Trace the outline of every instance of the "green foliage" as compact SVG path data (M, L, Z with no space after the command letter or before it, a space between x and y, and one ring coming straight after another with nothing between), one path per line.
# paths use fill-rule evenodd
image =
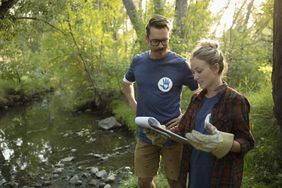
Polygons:
M123 188L137 188L138 186L137 180L138 181L136 176L130 176L128 180L122 182L122 184L118 187ZM163 173L159 173L159 175L154 178L155 184L156 182L157 187L165 188L169 188L169 186L165 177Z
M247 185L252 185L252 187L279 187L282 183L281 179L282 173L281 166L282 168L281 148L282 150L281 140L282 136L281 131L277 125L274 119L272 112L273 103L271 93L271 86L269 83L262 89L256 93L252 93L248 94L251 105L251 115L252 129L256 142L255 150L254 148L249 154L248 152L245 162L245 168L244 185L249 186Z
M138 184L137 181L138 181L136 176L130 176L127 180L123 181L119 187L122 188L138 188Z
M272 61L272 17L273 5L273 1L266 1L263 6L268 8L264 8L263 7L261 11L258 7L255 7L253 13L252 11L251 17L253 22L251 28L249 25L249 21L246 15L248 11L248 3L241 7L242 9L237 8L235 11L232 25L230 29L223 33L223 37L220 39L222 42L221 48L224 54L225 54L226 60L229 65L229 69L228 73L227 78L228 83L232 86L238 88L242 91L247 92L252 91L259 90L262 85L266 82L265 78L259 70L262 65L271 65ZM266 14L262 14L262 11L266 11Z
M126 125L130 131L132 131L135 135L137 134L137 130L136 125L134 121L135 117L135 114L130 108L126 102L118 100L114 100L112 103L112 110L115 116L118 120Z
M210 24L213 20L214 19L212 14L208 7L211 1L190 1L188 7L187 15L185 19L184 18L185 30L184 38L183 38L179 36L175 36L173 32L172 36L173 34L171 41L171 46L173 50L181 54L186 54L192 51L199 39L208 37L212 24ZM175 28L176 30L179 28Z
M75 105L84 102L86 97L99 101L106 92L115 93L120 90L120 82L134 54L144 49L135 43L142 38L136 39L135 31L129 26L121 1L112 1L108 0L95 2L91 1L62 1L54 3L50 0L42 2L34 1L20 1L14 15L1 20L0 45L6 47L0 50L0 57L4 58L5 63L1 64L1 77L20 83L22 78L28 78L31 82L40 83L46 87L57 87L63 89L65 94L69 96L69 101L75 101ZM238 18L234 22L234 26L229 30L225 32L221 39L224 52L230 65L230 70L227 78L230 85L245 91L256 90L266 81L259 70L262 65L271 65L271 49L272 10L273 0L262 3L262 9L254 9L252 16L254 22L252 27L248 27L244 21L246 12L237 10ZM184 21L186 26L184 38L177 36L177 32L172 34L171 43L171 48L177 52L185 56L192 50L199 39L205 37L215 37L210 32L212 24L218 22L220 18L213 16L209 8L212 1L190 1L188 5L188 14ZM146 4L146 10L139 10L140 18L146 22L155 12L154 8L159 1L152 1ZM167 4L162 8L169 19L173 21L175 8L172 4Z
M193 96L193 92L191 92L191 91L188 87L184 87L182 95L181 105L182 113L184 113L188 107L189 104L191 100L192 94Z
M10 90L11 86L11 83L9 81L1 80L0 81L0 104L2 105L7 103L8 102L7 99L7 91Z
M124 14L121 14L123 8L121 2L117 1L105 1L101 2L83 1L61 1L55 4L50 1L45 2L29 1L27 2L21 2L14 17L20 18L26 14L35 19L15 19L18 21L13 23L11 19L6 19L2 24L6 26L6 30L1 28L1 36L5 36L0 42L5 45L5 48L0 50L0 57L4 58L5 63L1 64L1 77L7 79L20 83L22 82L21 78L29 78L25 80L25 87L27 82L41 83L42 79L44 87L55 87L60 90L59 93L66 95L67 105L69 109L93 99L96 103L102 103L106 96L113 94L112 98L118 95L120 88L120 81L127 67L130 55L130 47L129 42L132 37L133 33L131 32L126 33L127 29L124 26ZM12 31L14 32L14 36L6 36Z

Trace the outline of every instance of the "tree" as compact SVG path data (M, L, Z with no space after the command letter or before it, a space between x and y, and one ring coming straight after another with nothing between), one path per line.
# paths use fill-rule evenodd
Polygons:
M273 96L274 106L273 110L275 118L277 119L278 124L282 129L282 76L282 11L281 13L282 7L282 1L280 0L275 0L274 2L274 6L273 33L273 64L272 81L273 89L272 94Z
M226 79L227 83L244 93L245 92L253 91L254 92L265 86L266 83L270 83L271 70L272 64L272 35L273 27L272 23L273 13L273 1L265 1L259 6L256 7L253 0L243 0L234 7L233 19L230 27L226 25L221 39L222 43L222 50L229 65L228 73ZM252 72L252 75L247 73Z
M3 1L1 0L0 3L0 19L4 18L5 15L9 10L11 8L19 1L17 0L3 0Z
M211 0L203 1L196 1L178 0L175 2L174 25L173 36L171 41L171 49L176 52L181 54L182 53L186 54L191 51L195 46L198 40L202 38L208 37L211 26L212 26L213 18L211 11L209 10L209 6L212 1Z
M183 39L185 36L185 19L187 15L188 5L188 1L186 0L176 0L175 11L176 16L175 17L175 24L176 32L179 37Z
M164 13L164 7L165 1L163 0L155 0L153 1L154 3L154 13L157 14L163 15Z
M145 27L143 22L142 21L142 20L138 14L136 7L133 1L131 0L123 0L123 3L127 13L134 28L138 38L140 41L142 47L142 44L143 35L144 35L142 31L144 31L144 27Z

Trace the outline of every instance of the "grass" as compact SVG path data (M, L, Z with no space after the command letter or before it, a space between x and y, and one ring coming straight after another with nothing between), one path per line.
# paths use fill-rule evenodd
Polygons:
M137 131L136 126L134 121L135 117L135 113L131 110L125 101L115 100L114 100L111 105L112 106L112 110L116 118L121 122L127 126L129 130L133 132L135 136L137 133Z
M130 176L129 179L122 182L122 185L119 186L119 188L138 188L137 183L137 177L135 176ZM154 178L155 184L156 182L157 187L164 188L169 188L169 186L165 177L161 172L159 175Z
M248 98L251 104L251 113L252 131L254 135L256 141L256 145L254 149L248 153L245 159L244 173L243 187L248 187L263 188L268 187L273 188L282 186L282 161L281 140L282 136L281 131L274 118L272 110L273 106L273 102L271 92L271 87L270 85L256 93L251 93Z

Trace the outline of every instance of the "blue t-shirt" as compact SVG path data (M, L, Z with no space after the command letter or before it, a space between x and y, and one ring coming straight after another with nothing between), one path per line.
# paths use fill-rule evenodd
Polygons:
M189 188L206 188L210 187L213 165L215 157L209 152L206 152L198 150L193 148L190 160L189 181ZM203 101L203 103L196 115L195 130L196 130L204 134L208 134L206 130L204 128L204 122L206 117L210 112L211 114L212 109L219 99L218 95L215 96L210 98L205 97ZM212 123L211 119L210 122Z
M180 109L180 99L183 85L187 85L192 91L198 89L198 84L193 78L190 67L185 58L182 57L173 52L169 52L164 59L151 59L149 51L134 57L129 69L125 76L125 79L130 82L137 82L137 109L136 116L151 116L156 118L161 124L165 124L172 119L179 116L181 112ZM138 128L138 138L147 143L151 143L151 141L146 137L141 128Z

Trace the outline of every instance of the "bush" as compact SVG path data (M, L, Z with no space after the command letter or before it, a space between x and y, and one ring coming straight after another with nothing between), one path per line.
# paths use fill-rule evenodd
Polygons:
M253 93L249 94L249 100L251 104L251 114L252 130L256 141L256 145L254 149L247 154L245 162L245 174L243 184L244 182L244 187L248 187L248 185L253 185L250 187L280 187L282 184L282 169L281 171L282 164L281 139L282 135L280 130L273 116L272 110L273 106L271 91L271 86L270 84L263 89L258 93Z
M133 132L135 136L137 133L137 131L136 126L134 121L135 117L135 114L130 108L125 101L115 100L112 103L112 110L116 118L121 122L127 126L129 130Z

